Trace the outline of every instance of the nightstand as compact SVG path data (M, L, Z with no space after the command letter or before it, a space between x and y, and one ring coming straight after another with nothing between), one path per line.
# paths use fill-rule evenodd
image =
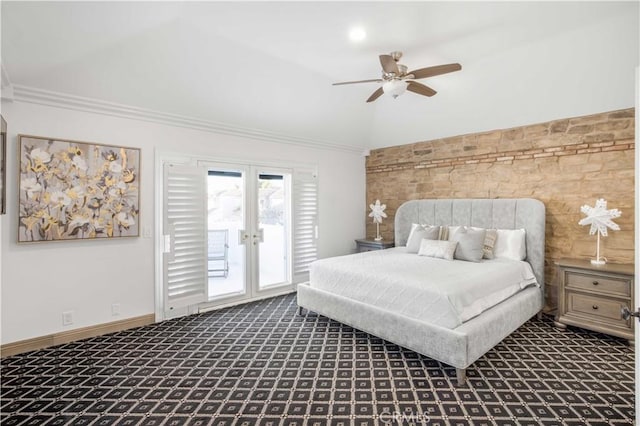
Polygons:
M376 250L381 250L389 248L394 247L394 241L388 241L380 240L382 241L377 241L370 239L356 239L355 241L357 246L356 251L359 252L364 252Z
M635 312L634 301L634 264L615 264L593 265L587 260L563 259L555 263L558 267L558 310L555 325L561 328L571 325L628 339L631 343L634 338L634 318L622 319L621 311L624 306Z

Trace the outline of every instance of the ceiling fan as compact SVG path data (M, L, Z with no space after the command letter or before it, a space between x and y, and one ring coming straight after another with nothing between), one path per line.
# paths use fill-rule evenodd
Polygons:
M384 93L390 94L395 99L406 90L422 95L430 97L437 93L435 90L415 80L443 74L461 70L461 65L458 63L447 64L422 68L407 72L408 67L398 62L402 56L402 52L394 51L387 55L379 55L380 62L382 66L382 78L334 83L332 85L340 85L372 82L383 83L365 102L371 102L375 100Z

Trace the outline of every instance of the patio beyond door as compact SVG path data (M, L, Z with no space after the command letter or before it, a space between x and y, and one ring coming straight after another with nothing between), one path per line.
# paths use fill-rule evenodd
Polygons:
M208 244L208 293L210 302L228 303L286 290L292 286L291 200L292 196L291 171L284 169L265 168L249 165L214 164L208 166L207 180Z

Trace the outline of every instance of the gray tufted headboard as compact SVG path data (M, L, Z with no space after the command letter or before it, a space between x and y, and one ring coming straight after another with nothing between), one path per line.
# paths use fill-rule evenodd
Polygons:
M395 215L395 246L405 246L412 223L435 225L462 225L486 228L509 229L526 229L527 260L531 265L540 287L544 289L545 229L545 206L541 201L534 199L522 198L520 199L427 199L407 201L398 208Z

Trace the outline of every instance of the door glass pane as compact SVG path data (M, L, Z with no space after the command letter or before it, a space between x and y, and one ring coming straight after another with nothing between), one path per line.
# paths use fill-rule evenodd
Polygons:
M289 204L289 175L277 173L259 173L258 178L258 225L261 235L259 246L259 277L258 282L260 288L290 282L289 271Z
M245 246L240 243L240 231L244 230L245 219L244 206L244 173L239 171L208 170L208 269L209 295L210 299L228 295L245 293Z

